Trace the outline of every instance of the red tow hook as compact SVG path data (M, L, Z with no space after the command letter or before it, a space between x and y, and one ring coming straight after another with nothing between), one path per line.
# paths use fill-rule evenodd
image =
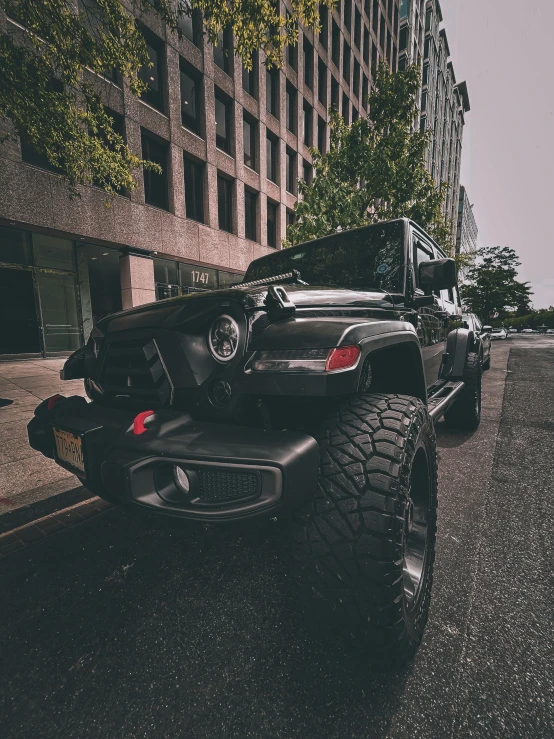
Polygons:
M147 429L144 424L144 421L152 415L154 414L154 410L148 410L140 413L134 418L133 425L133 434L138 435L143 434Z
M64 399L64 395L56 394L47 399L47 408L49 411L52 410L58 401Z

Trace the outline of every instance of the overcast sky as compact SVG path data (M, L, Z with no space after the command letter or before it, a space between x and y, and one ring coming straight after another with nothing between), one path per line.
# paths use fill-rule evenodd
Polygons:
M516 250L522 263L519 278L532 284L534 308L546 308L554 304L554 64L552 56L552 31L554 27L554 1L536 0L529 2L508 0L440 0L455 73L457 81L467 80L471 111L467 114L464 132L461 183L467 187L479 230L479 246L506 245Z

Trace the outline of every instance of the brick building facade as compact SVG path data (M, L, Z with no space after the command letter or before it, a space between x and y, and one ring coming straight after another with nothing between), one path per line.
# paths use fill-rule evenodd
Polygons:
M298 179L312 177L311 145L325 151L328 144L328 107L334 105L348 121L366 115L372 65L385 58L394 70L397 66L399 14L398 0L343 0L332 13L322 6L321 33L300 29L298 46L287 48L282 70L268 70L260 53L249 73L233 53L232 38L226 33L215 48L205 40L196 17L183 22L183 39L168 31L153 12L144 19L144 30L153 67L143 72L149 88L140 100L132 95L124 79L93 78L102 99L132 151L163 166L163 175L137 172L138 187L129 196L117 195L108 208L105 193L94 187L81 187L81 199L70 200L64 181L32 149L17 139L0 145L0 282L8 286L2 303L8 306L21 295L34 302L25 319L32 327L3 341L0 354L71 351L86 339L94 323L104 315L119 309L198 289L223 286L239 279L251 260L278 248L292 219ZM9 329L0 304L0 335Z

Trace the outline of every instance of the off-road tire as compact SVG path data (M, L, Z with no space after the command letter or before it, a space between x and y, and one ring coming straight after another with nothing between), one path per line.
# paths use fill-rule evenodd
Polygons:
M340 400L313 432L322 453L316 498L296 514L291 523L293 555L293 575L301 605L309 623L321 636L340 642L378 666L398 666L412 657L420 643L427 620L432 587L436 534L437 485L437 459L434 427L424 404L418 399L401 395L364 394ZM426 488L426 534L424 541L420 586L410 603L404 582L405 553L417 524L409 531L408 518L414 491L419 495Z
M482 373L482 365L479 355L475 353L469 353L467 359L463 379L465 387L449 410L446 413L444 418L449 427L467 430L474 430L479 426L481 415Z

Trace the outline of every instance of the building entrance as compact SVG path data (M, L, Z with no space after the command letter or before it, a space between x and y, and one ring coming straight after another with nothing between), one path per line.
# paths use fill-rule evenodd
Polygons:
M21 269L0 268L0 354L39 353L41 349L39 325L32 271Z

